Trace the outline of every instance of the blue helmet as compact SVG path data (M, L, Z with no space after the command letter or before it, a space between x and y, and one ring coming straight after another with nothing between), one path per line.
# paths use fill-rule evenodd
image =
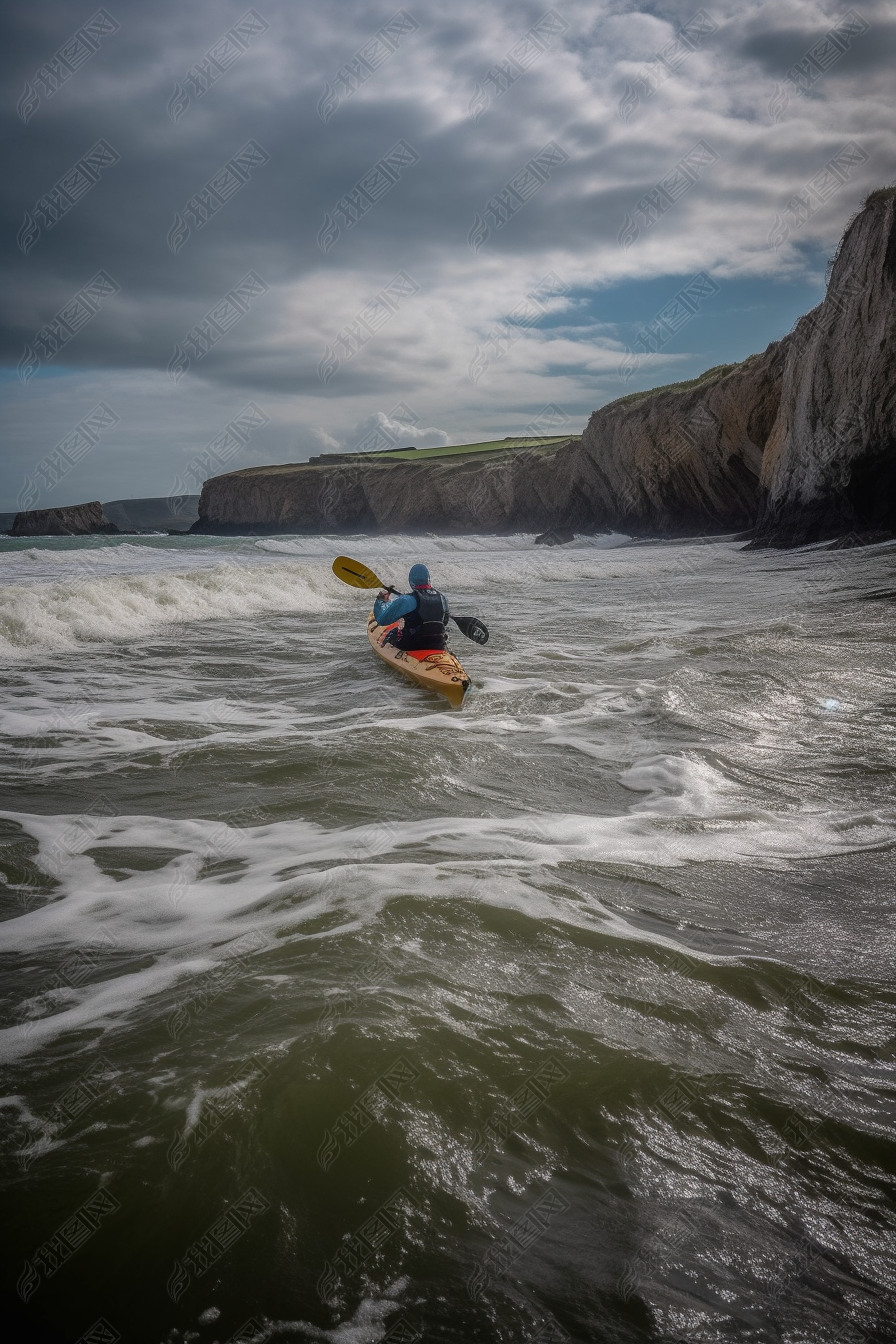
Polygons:
M423 564L417 563L412 566L409 572L408 579L409 583L412 588L416 588L430 585L430 575L427 567Z

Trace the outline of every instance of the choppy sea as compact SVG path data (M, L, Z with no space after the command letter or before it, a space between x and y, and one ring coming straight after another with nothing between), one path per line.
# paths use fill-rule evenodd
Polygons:
M734 541L642 543L611 535L545 551L530 538L141 538L0 540L2 1024L0 1042L6 1287L25 1317L54 1326L63 1339L144 1344L330 1341L334 1344L891 1344L896 1338L896 935L896 546L745 553ZM336 554L354 555L400 587L411 561L425 560L456 613L480 617L492 632L485 649L452 636L473 684L462 711L397 677L366 645L367 595L340 585L329 568Z

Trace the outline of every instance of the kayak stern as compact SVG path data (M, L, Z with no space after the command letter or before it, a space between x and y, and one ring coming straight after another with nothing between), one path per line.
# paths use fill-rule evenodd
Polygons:
M470 681L459 660L448 650L426 650L404 651L384 642L388 634L398 623L383 627L378 625L374 617L370 613L367 628L369 642L379 657L418 685L438 692L445 696L453 708L461 708Z

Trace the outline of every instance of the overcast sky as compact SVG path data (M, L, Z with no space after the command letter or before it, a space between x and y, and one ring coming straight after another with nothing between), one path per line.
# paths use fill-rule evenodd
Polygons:
M107 9L65 0L35 0L17 7L5 43L3 256L4 454L0 510L191 491L216 472L358 446L463 442L523 433L580 431L592 410L629 391L673 381L762 349L822 297L827 258L867 191L896 179L896 12L891 2L860 0L856 10L814 0L650 4L452 0L333 4L109 0Z

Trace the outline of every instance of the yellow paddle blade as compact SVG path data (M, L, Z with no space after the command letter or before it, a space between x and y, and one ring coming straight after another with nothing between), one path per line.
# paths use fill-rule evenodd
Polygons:
M335 575L341 580L352 587L364 589L381 588L385 586L379 578L368 568L358 561L348 557L340 556L333 563L332 569Z

